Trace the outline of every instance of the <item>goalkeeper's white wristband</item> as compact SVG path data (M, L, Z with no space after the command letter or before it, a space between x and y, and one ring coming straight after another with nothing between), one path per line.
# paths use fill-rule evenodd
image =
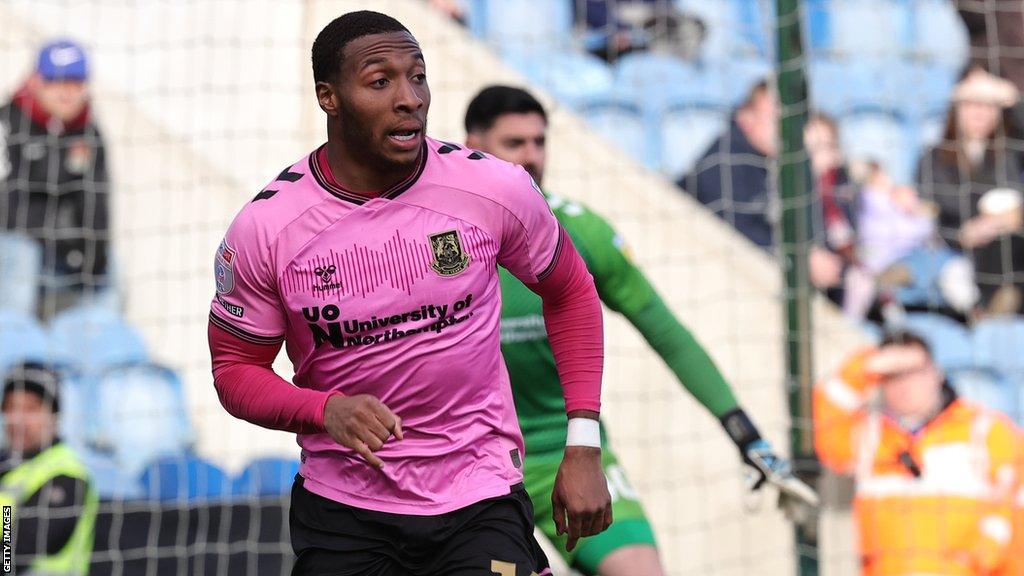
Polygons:
M601 448L600 426L599 421L595 419L585 418L570 418L568 421L568 426L566 446L581 446Z

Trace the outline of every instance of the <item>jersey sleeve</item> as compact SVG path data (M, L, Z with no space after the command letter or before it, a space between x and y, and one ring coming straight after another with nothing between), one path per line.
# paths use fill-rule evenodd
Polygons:
M630 316L646 308L657 295L646 277L635 264L623 239L604 218L579 204L568 203L557 209L565 215L562 221L588 266L603 302L612 310Z
M251 212L243 210L232 224L218 248L214 258L214 269L216 292L211 305L210 319L215 325L244 340L258 344L271 344L283 341L286 322L278 294L276 279L267 235L254 220Z
M554 268L563 240L561 228L540 190L523 168L517 168L503 201L504 213L502 217L501 244L497 257L498 263L525 284L534 284L546 278Z

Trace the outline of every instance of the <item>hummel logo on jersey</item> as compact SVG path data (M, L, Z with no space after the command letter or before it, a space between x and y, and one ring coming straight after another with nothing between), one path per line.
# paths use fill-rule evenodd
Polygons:
M471 257L462 248L460 236L457 229L428 235L434 257L430 265L433 270L441 276L454 276L466 269Z
M321 281L321 285L314 285L312 288L313 292L321 291L326 292L339 289L341 286L341 282L335 282L333 277L336 272L336 266L332 264L328 266L319 266L314 269L314 272Z
M318 275L320 279L323 284L328 284L331 280L333 275L336 271L336 266L333 264L327 267L319 267L315 268L314 272Z

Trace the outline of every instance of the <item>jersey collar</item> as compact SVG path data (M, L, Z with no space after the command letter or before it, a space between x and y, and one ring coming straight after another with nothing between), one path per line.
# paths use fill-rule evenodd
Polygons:
M406 178L380 193L370 195L362 194L346 189L337 182L330 173L326 171L319 160L321 154L326 147L326 142L309 155L308 163L315 180L323 188L333 195L348 202L361 205L375 198L393 199L413 186L422 174L425 168L428 154L426 140L424 140L416 169Z

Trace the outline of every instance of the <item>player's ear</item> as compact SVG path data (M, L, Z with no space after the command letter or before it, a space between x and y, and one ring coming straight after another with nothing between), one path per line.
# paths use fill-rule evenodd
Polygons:
M482 144L480 136L478 132L474 131L467 134L465 143L467 148L476 149L482 149Z
M315 88L318 102L322 110L330 116L338 116L338 100L336 90L330 83L321 81L316 83Z

